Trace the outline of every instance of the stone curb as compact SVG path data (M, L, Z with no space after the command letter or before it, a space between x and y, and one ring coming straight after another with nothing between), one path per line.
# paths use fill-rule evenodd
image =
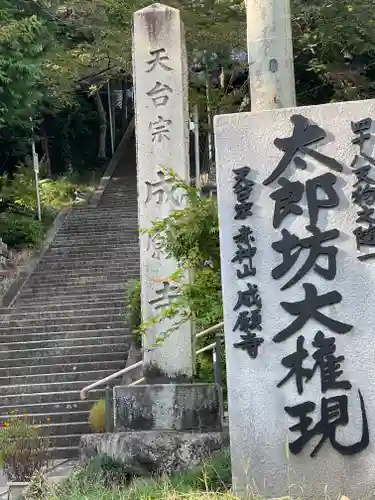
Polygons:
M123 137L120 142L105 172L97 188L94 193L91 197L88 206L93 207L97 206L112 176L114 171L118 164L122 154L129 140L132 136L135 129L135 117L133 117L126 130Z

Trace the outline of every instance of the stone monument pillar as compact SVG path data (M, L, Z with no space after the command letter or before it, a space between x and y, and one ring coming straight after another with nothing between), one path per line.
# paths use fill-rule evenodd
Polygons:
M190 323L186 323L155 347L155 342L169 326L163 323L147 333L144 343L145 378L151 385L114 387L115 434L85 436L82 440L83 456L88 457L98 453L105 454L126 464L131 474L153 474L192 467L213 452L221 449L227 442L227 434L223 431L221 387L215 384L193 384L193 346ZM140 227L148 228L153 220L167 216L173 210L183 207L181 194L173 189L169 178L162 167L173 169L182 179L188 180L188 115L186 58L183 31L178 10L159 4L155 4L134 14L134 76L135 80L137 155ZM143 319L147 321L169 304L175 293L174 285L167 279L176 269L176 263L161 253L157 240L141 236L141 267Z
M291 497L309 500L346 496L352 499L375 498L375 391L372 376L375 354L373 318L375 271L375 149L375 99L260 112L216 116L215 126L222 275L228 386L228 398L233 480L236 493L246 498L252 493L267 498Z
M135 13L133 39L133 73L135 92L139 223L141 230L150 228L151 222L168 216L170 212L183 207L182 193L174 189L165 169L172 170L187 182L189 178L189 128L187 62L183 28L179 11L161 4L154 4ZM170 319L149 328L143 340L145 371L154 380L192 380L194 360L191 323L187 322L171 334L163 335L173 324ZM176 295L176 287L169 278L177 269L175 260L167 258L159 248L157 237L142 234L140 239L142 302L142 320L147 322L169 305Z

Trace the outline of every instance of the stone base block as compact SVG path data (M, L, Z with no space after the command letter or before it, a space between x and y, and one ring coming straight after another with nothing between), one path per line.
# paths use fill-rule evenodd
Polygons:
M114 388L115 415L115 428L116 432L150 430L167 430L207 432L220 432L222 428L222 388L216 384L160 384L162 385L124 386L118 386Z
M81 437L80 456L82 463L96 455L107 456L126 465L129 474L137 476L146 476L190 469L198 465L215 452L222 450L229 446L229 435L228 431L207 433L198 433L158 431L141 431L135 432L85 435Z

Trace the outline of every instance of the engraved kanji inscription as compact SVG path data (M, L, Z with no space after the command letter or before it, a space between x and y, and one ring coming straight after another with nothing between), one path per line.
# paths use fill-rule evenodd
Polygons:
M148 52L151 58L147 61L146 62L149 67L146 71L148 73L153 71L156 67L160 66L163 70L168 71L172 71L172 68L165 63L170 60L169 55L168 57L166 50L163 48L162 48L154 50Z
M149 301L149 305L153 305L155 310L159 310L159 309L163 310L169 307L171 303L178 295L177 291L178 287L169 283L169 282L165 281L162 288L156 290L156 298Z
M297 152L301 152L310 157L318 161L329 168L338 172L342 172L342 165L333 158L331 158L315 150L307 147L321 140L326 138L327 134L322 128L317 125L309 123L308 119L300 115L293 115L290 119L294 127L294 129L291 137L280 139L275 139L274 143L277 148L284 152L284 156L270 176L262 184L268 185L277 179L286 169ZM300 157L295 157L294 162L297 168L305 169L307 165L305 160Z
M164 119L162 116L158 116L156 122L150 122L149 127L152 131L152 142L157 142L159 143L165 140L170 140L170 131L169 127L172 123L172 121L168 119Z
M147 196L145 201L146 205L154 196L156 199L156 203L160 205L164 203L169 202L176 207L179 207L181 204L181 200L176 197L175 194L177 188L174 184L172 178L166 176L163 171L158 171L157 174L160 180L153 182L146 181L145 183L147 187Z
M274 336L273 340L278 343L284 341L297 332L305 325L310 318L314 318L318 322L325 326L334 332L340 334L345 334L351 330L354 326L332 319L320 312L320 309L330 305L338 304L342 301L342 297L340 293L336 291L332 291L319 296L316 288L313 284L305 283L303 287L305 291L305 299L301 301L292 303L285 302L281 302L282 308L290 314L298 317L287 327Z
M147 92L147 96L151 97L153 103L155 107L161 107L165 106L168 102L173 91L172 88L165 84L163 84L159 81L156 81L154 87Z
M290 451L294 454L299 454L311 439L316 436L321 436L320 440L310 454L311 457L315 457L323 445L328 439L335 450L344 455L352 455L360 452L367 448L369 444L369 430L366 411L364 401L361 392L358 390L360 402L360 408L362 420L362 435L360 440L353 444L349 445L344 445L338 442L336 435L337 428L341 426L345 426L349 423L348 406L348 395L342 395L336 396L329 398L322 398L321 403L321 419L314 427L310 427L314 420L308 414L314 411L317 405L314 402L308 401L292 407L285 407L285 411L293 418L299 419L298 423L289 428L291 432L300 432L301 436L289 444Z

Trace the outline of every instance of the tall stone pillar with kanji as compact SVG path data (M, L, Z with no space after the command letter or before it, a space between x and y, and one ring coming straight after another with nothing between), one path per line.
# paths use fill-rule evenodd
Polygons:
M178 10L159 4L154 4L135 13L133 39L133 75L135 86L135 97L139 222L140 229L149 229L153 221L167 217L172 211L183 208L183 192L175 189L167 170L172 170L186 182L189 178L189 129L187 63L183 27ZM191 380L193 373L193 345L191 323L187 322L171 332L174 320L164 320L148 328L143 340L145 370L146 378L156 381L175 380ZM170 306L177 293L176 284L170 278L177 269L177 263L162 252L157 236L140 234L142 305L142 321L148 323Z
M228 444L228 434L223 427L222 410L222 388L217 384L193 382L194 362L191 324L185 321L178 329L169 331L174 322L170 320L149 328L143 338L144 361L143 374L146 382L142 385L126 385L114 387L114 433L87 436L82 448L89 450L90 456L105 449L108 457L126 464L128 473L136 475L166 473L193 467ZM178 10L159 4L155 4L134 13L133 50L133 71L135 87L139 220L140 227L147 229L154 220L165 218L173 211L184 208L183 192L175 189L167 169L172 170L188 182L188 123L187 68L183 29ZM162 252L158 238L140 234L142 304L143 321L148 322L170 305L178 292L170 276L177 271L177 263Z

